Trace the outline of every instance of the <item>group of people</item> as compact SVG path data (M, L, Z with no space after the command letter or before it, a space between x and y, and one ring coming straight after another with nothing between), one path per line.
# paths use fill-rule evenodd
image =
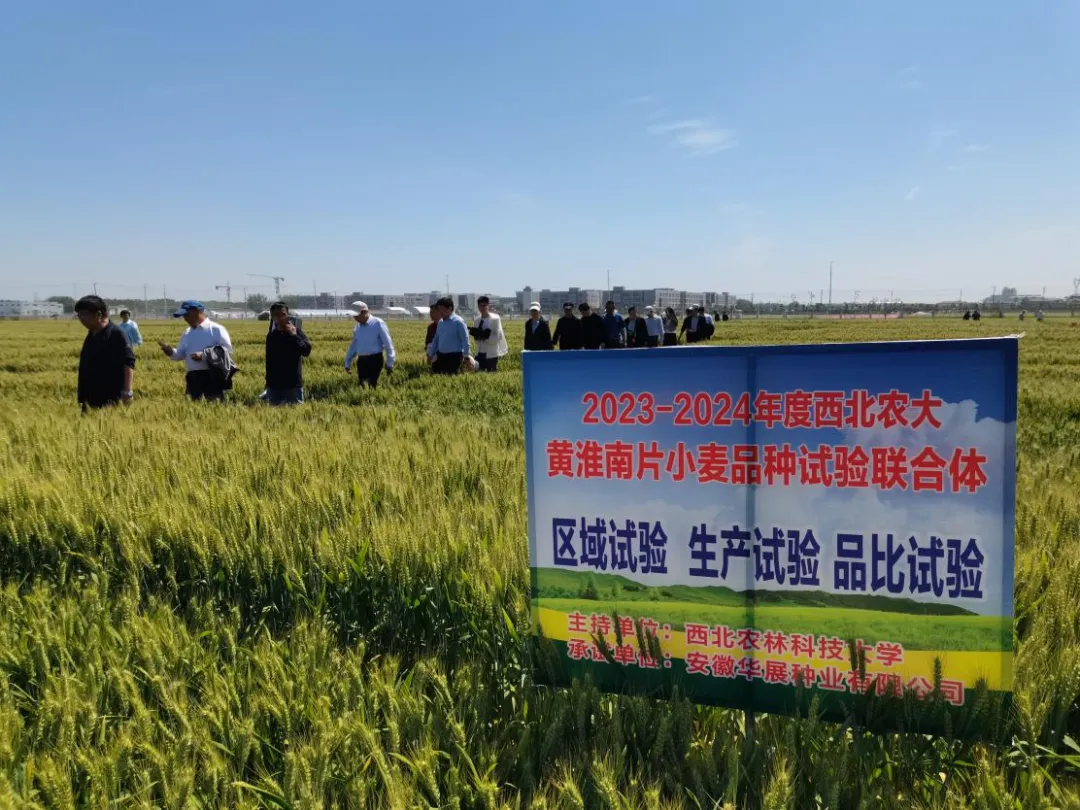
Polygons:
M490 309L490 297L480 296L477 300L478 315L471 327L456 313L452 297L442 297L431 308L431 322L427 329L425 340L425 359L434 373L452 375L459 373L463 369L485 372L496 372L500 358L506 355L509 350L500 316ZM470 337L476 341L476 354L470 354Z
M120 324L111 323L107 303L98 296L86 296L75 303L74 312L88 332L81 350L76 398L84 411L134 401L135 346L143 345L142 334L127 310L122 310ZM425 342L425 356L434 373L451 375L466 370L494 372L508 348L500 317L491 310L488 297L477 299L480 313L471 327L455 312L452 298L441 298L432 308L432 322ZM200 301L188 300L172 314L188 325L175 347L158 340L162 352L172 360L186 362L185 394L193 400L223 400L236 372L230 335L224 326L210 319ZM311 354L312 344L284 301L270 306L270 321L265 350L265 388L260 397L271 405L299 404L304 402L303 360ZM359 384L375 388L383 372L392 375L397 356L386 322L373 315L365 302L356 302L355 328L343 364L347 374L355 366ZM470 339L475 340L476 352L471 351Z
M130 404L134 398L135 346L142 345L143 340L137 324L132 321L128 310L121 310L121 324L110 322L107 303L98 296L86 296L75 303L74 311L87 333L80 355L77 386L77 399L83 410L119 404ZM163 354L175 361L184 361L186 365L186 393L193 399L222 400L238 367L232 362L232 345L227 330L207 317L203 307L198 301L185 301L173 315L184 318L188 326L175 348L159 341Z
M533 302L529 308L529 318L525 326L524 348L528 351L561 350L640 348L678 345L684 337L687 344L709 341L715 331L714 317L706 312L703 306L687 307L684 318L680 321L673 307L667 307L663 316L657 315L653 306L646 306L644 316L638 314L636 307L630 306L625 317L617 311L613 301L607 301L603 315L593 312L588 302L577 306L580 317L576 317L572 301L563 304L563 314L557 321L553 333L542 315L539 303Z
M538 303L531 303L525 329L524 348L528 351L630 348L665 346L706 341L714 335L714 319L701 307L688 307L681 322L671 306L660 317L650 305L641 317L632 306L624 317L609 300L602 315L592 312L588 303L579 304L577 317L572 303L567 302L553 332ZM80 357L77 397L83 409L132 403L136 347L144 340L128 309L120 311L121 323L111 323L106 302L97 296L85 296L74 305L76 315L87 331ZM491 309L489 297L481 296L477 301L479 313L470 326L457 312L450 296L439 299L431 308L431 319L425 339L425 359L434 374L455 375L462 371L497 372L500 359L509 352L501 317ZM224 326L210 319L200 301L188 300L172 314L188 325L175 347L158 340L159 347L170 360L186 363L185 394L193 400L223 400L236 372L230 335ZM304 403L303 360L311 355L312 344L284 301L270 306L270 322L265 345L265 389L259 397L273 406ZM376 388L382 373L393 374L397 353L386 322L373 315L365 302L356 302L355 327L343 362L346 374L355 367L359 384Z

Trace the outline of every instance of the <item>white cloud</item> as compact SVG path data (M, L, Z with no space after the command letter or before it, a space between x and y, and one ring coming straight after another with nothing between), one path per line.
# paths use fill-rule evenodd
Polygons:
M989 144L981 143L972 143L963 147L962 151L966 153L974 153L987 151L991 148Z
M689 156L702 156L712 154L732 148L738 144L734 131L714 127L709 121L701 119L686 119L648 127L650 133L670 136L672 143L681 149Z
M979 419L977 402L967 400L956 403L946 403L935 409L935 414L942 426L937 429L928 429L928 425L915 428L901 426L848 429L844 430L845 440L850 444L859 444L865 447L890 445L904 447L911 451L919 451L928 444L943 455L958 447L978 447L989 448L1000 447L1004 439L1005 426L1003 422L987 418ZM918 418L919 408L909 407L904 414L909 423ZM1002 470L995 468L992 472L996 476Z
M914 201L920 192L921 190L921 186L913 186L908 192L905 196L905 200L908 202Z
M655 96L651 94L648 94L630 98L623 103L628 106L641 106L650 105L656 102L657 100Z

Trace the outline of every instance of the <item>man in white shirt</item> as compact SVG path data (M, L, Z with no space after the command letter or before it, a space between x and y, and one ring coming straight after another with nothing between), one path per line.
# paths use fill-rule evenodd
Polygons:
M653 306L646 306L645 310L646 314L644 318L647 330L647 347L659 347L663 335L664 329L663 319L656 315Z
M223 347L231 356L232 350L231 339L226 329L208 318L201 302L190 300L183 302L178 310L173 313L173 317L184 319L188 326L174 349L160 340L159 345L166 356L175 361L186 361L186 393L192 400L223 401L225 396L226 379L211 370L205 356L207 350L213 347Z
M347 351L344 367L346 372L350 372L353 360L356 360L359 382L361 386L368 385L372 388L376 387L384 365L388 376L392 374L396 360L396 354L387 325L382 319L371 315L367 304L361 301L354 304L359 309L355 319L357 324L354 328L353 338ZM385 365L383 358L384 351L386 356Z
M486 296L482 296L477 299L477 304L480 314L476 321L475 326L468 331L476 341L476 353L475 358L478 364L478 370L484 372L495 372L500 358L508 353L508 347L499 315L490 310L490 299Z

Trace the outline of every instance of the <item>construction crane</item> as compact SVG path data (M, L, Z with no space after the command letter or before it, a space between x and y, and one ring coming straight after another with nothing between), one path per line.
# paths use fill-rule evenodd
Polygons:
M248 276L272 279L274 281L275 289L275 297L280 299L280 284L285 278L272 275L258 274L248 274Z
M227 298L227 302L231 307L231 286L228 280L225 285L219 285L214 288L219 291L225 289Z

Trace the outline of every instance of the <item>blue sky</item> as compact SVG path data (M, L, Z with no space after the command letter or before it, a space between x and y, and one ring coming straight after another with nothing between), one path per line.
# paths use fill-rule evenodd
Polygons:
M444 288L507 293L522 287L606 286L666 286L804 299L828 285L828 262L835 260L835 297L931 292L975 297L1007 284L1032 292L1070 293L1080 260L1079 6L1070 2L799 2L443 3L123 2L8 3L0 32L0 296L68 294L95 281L111 296L168 284L171 295L207 295L215 284L261 284L246 273L282 274L286 290L395 292Z

